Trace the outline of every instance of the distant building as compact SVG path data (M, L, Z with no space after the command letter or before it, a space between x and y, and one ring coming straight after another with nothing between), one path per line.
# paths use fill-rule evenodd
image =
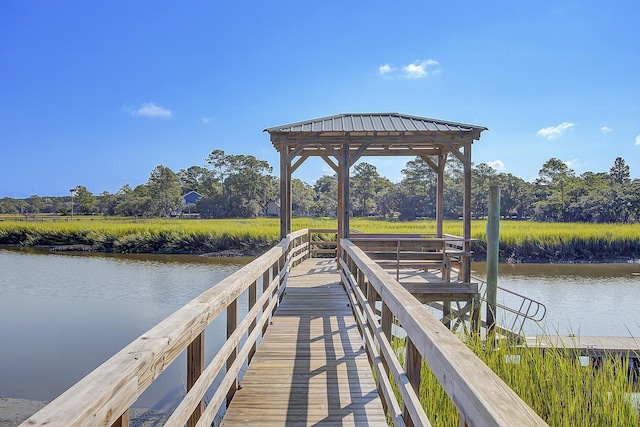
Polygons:
M190 191L190 192L184 195L183 198L183 203L184 207L189 207L195 205L198 200L203 197L203 196L198 193L195 191Z
M192 213L191 210L195 206L197 201L203 196L195 191L191 191L183 196L183 206L181 212L172 213L172 216L180 216L188 218L199 218L201 214L197 213Z
M270 200L263 208L263 216L278 217L280 216L280 204L278 201Z

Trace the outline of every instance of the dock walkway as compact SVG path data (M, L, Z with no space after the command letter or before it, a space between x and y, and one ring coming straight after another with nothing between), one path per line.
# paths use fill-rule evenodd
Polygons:
M387 426L386 419L363 343L336 268L335 259L306 259L291 271L283 301L276 311L273 320L257 350L223 420L222 426L271 425L302 426L315 425Z
M623 357L628 357L634 359L640 358L640 339L633 337L591 336L582 336L578 335L570 336L559 336L551 335L549 336L530 336L526 337L526 346L532 348L553 348L562 349L576 353L583 356L588 356L598 358L609 356Z

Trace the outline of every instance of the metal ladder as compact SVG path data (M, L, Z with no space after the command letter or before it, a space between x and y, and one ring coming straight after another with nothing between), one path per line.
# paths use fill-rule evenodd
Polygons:
M525 338L524 331L526 325L533 322L537 325L544 319L547 309L543 303L502 287L498 286L499 295L503 296L497 304L496 309L503 311L496 313L495 331L509 339L519 342ZM452 331L462 330L466 333L470 332L470 313L480 303L481 327L486 329L486 320L481 318L486 311L486 299L487 283L478 277L472 276L472 281L479 283L478 292L479 298L469 303L455 302L456 306L452 308L449 320L453 322ZM442 310L442 304L436 302L428 305L438 310ZM508 302L500 302L508 299Z

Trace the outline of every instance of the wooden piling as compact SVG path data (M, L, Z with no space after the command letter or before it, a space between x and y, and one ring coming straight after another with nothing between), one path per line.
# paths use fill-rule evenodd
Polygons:
M500 189L498 185L491 185L489 189L489 214L486 228L487 244L487 257L486 261L487 281L486 304L486 314L487 334L489 335L494 329L496 321L497 289L498 263L499 259L499 232L500 210Z

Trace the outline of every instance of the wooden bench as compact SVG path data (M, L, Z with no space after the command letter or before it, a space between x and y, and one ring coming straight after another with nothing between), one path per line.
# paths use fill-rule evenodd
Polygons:
M450 282L450 258L447 253L447 243L445 238L438 238L406 237L406 235L359 235L350 237L351 241L359 247L373 260L382 267L395 267L397 281L399 277L401 268L412 268L425 270L436 269L440 270L442 282Z

